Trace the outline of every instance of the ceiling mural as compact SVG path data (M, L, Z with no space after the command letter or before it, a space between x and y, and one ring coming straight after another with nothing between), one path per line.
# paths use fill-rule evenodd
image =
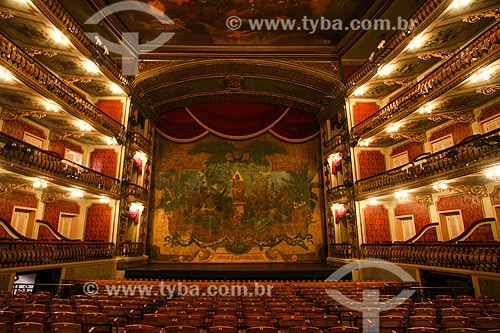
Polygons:
M134 32L139 32L141 43L154 39L162 32L175 32L175 36L167 43L171 45L254 45L289 46L336 46L349 30L326 30L312 34L304 28L292 32L287 29L277 29L273 31L252 31L249 25L249 19L295 19L298 26L302 26L302 19L324 17L330 20L340 20L348 22L354 19L361 19L375 2L362 0L300 0L280 1L238 0L206 1L184 0L140 0L162 10L175 23L170 25L162 24L158 21L152 20L150 16L124 12L117 15L123 26ZM241 28L237 30L229 30L226 25L226 19L231 16L238 16L241 20ZM116 0L106 0L107 5L117 2Z

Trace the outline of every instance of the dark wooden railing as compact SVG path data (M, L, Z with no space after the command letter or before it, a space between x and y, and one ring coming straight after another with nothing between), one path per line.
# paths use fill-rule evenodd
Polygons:
M152 151L152 145L151 141L147 139L143 136L141 134L137 133L134 132L131 138L131 141L132 147L135 147L151 155Z
M347 243L335 243L333 244L329 244L329 256L335 258L347 259L351 259L352 257L352 245Z
M361 247L361 258L377 258L396 263L429 266L443 267L457 269L462 269L478 271L496 272L500 271L500 242L482 243L464 243L458 244L440 243L437 242L433 243L417 243L407 244L403 243L383 244L363 244Z
M337 186L331 189L326 192L327 202L328 203L330 203L342 201L347 201L351 199L352 195L352 188L350 188L344 185L340 185L342 186Z
M144 252L144 245L143 243L135 242L126 242L124 243L123 243L118 252L118 255L128 257L135 257L142 256Z
M2 268L42 265L76 262L100 260L113 258L114 252L114 244L101 242L52 242L17 240L5 240L0 242L0 263Z
M360 180L356 182L356 194L359 199L363 199L373 192L382 191L392 192L399 187L417 187L431 184L436 181L446 178L453 178L484 170L491 165L491 162L500 161L500 130L498 129L468 141L430 155L416 162L392 169L380 174Z
M134 184L126 184L124 187L124 193L126 198L130 201L137 200L142 202L143 203L148 203L149 197L149 191L144 188L138 185Z
M7 169L28 175L36 174L42 176L47 176L53 178L54 182L58 182L63 185L72 184L85 186L88 190L101 194L104 193L116 197L120 194L120 181L116 179L79 165L49 152L43 150L2 133L0 133L0 164Z

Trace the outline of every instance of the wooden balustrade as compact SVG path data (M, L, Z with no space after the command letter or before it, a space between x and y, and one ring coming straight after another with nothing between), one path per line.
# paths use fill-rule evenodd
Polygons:
M489 167L491 163L500 160L500 130L494 130L472 140L429 155L417 162L410 163L400 167L395 168L374 176L360 180L356 182L356 194L358 199L364 199L374 192L391 192L395 190L399 187L417 187L431 184L436 181L446 178L451 178L458 177L480 171Z
M29 240L2 240L0 243L0 263L2 268L31 266L86 261L101 260L113 258L114 250L114 244L101 242L83 242L79 241L71 242L49 242Z
M346 145L347 138L342 135L335 135L335 136L331 138L331 139L324 143L323 152L323 154L325 157L336 152L342 152L347 151L350 149Z
M500 271L500 242L482 243L466 243L460 244L436 243L419 243L405 244L401 243L385 244L363 244L361 247L361 258L375 258L393 262L395 263L441 267L479 271L496 272Z
M59 183L65 185L69 183L86 187L90 191L97 192L100 194L104 193L114 197L118 197L120 193L120 181L116 179L79 165L68 160L59 157L53 154L21 141L0 132L0 163L7 169L30 175L34 174L51 177L55 183Z
M99 129L111 136L116 135L124 138L125 130L124 126L102 111L88 101L82 96L73 90L55 75L30 57L24 50L20 49L3 35L0 34L0 64L3 66L25 84L31 87L40 94L52 99L57 103L63 106L65 111L80 119L87 120L94 128Z
M342 186L338 186L331 189L326 192L327 203L330 203L344 201L342 202L349 201L352 197L352 188L350 188L344 185L340 185Z
M352 130L352 134L353 138L358 139L362 137L367 137L379 131L382 126L399 120L414 112L421 104L443 94L444 92L457 85L472 74L475 70L496 60L498 56L496 54L500 48L500 24L496 24L495 26L471 43L460 52L451 58L429 75L393 101L373 115L356 125Z
M144 245L143 243L135 242L126 242L120 245L117 255L121 256L130 257L135 257L142 256L144 253Z
M134 147L146 152L151 155L152 153L152 145L151 141L145 138L145 137L138 133L133 133L132 137L131 138L131 143L132 147Z
M124 187L124 193L127 200L132 201L137 200L142 202L143 203L147 204L149 200L149 191L146 189L138 185L134 184L126 184Z
M347 259L351 259L352 257L352 248L353 248L352 244L344 243L331 243L333 244L329 244L328 248L329 252L329 256L335 258Z

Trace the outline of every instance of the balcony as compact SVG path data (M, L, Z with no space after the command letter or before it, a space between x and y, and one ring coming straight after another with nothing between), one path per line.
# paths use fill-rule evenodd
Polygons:
M138 257L143 255L144 251L144 245L143 243L133 242L126 242L122 244L118 250L118 254L119 256L130 257Z
M78 241L72 242L47 242L35 240L7 240L5 241L0 241L0 263L2 268L42 265L66 263L109 259L113 258L114 250L114 243L92 242L82 242Z
M353 246L352 244L344 243L336 243L332 244L329 244L328 249L329 247L329 257L344 259L351 259L352 257L352 250Z
M473 139L430 155L422 159L368 178L363 179L356 182L356 197L360 200L366 199L375 192L379 195L388 194L402 188L415 188L428 185L440 180L455 178L485 170L492 164L500 162L500 130L495 130Z
M376 258L396 263L426 266L430 266L478 271L499 273L500 269L500 242L493 242L491 243L470 243L460 244L438 243L400 244L363 244L361 247L361 258Z
M83 186L88 191L97 194L102 194L117 198L120 196L120 181L116 179L79 165L68 160L61 158L56 155L28 144L0 132L0 165L2 168L29 176L45 177L52 182L62 186L67 186L71 184Z
M347 202L352 199L352 189L347 187L347 186L342 185L333 188L327 191L326 194L327 203L340 202Z
M150 155L152 154L152 145L151 141L145 138L145 137L138 133L132 133L131 140L131 148L134 149L140 150Z
M144 188L135 184L126 184L124 187L124 193L127 200L131 202L135 201L139 201L143 203L143 204L147 204L149 200L149 191Z

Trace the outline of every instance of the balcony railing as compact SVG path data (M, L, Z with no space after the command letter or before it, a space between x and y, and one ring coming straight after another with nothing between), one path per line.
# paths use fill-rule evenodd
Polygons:
M137 200L142 202L143 203L148 203L149 199L149 191L144 188L135 184L126 184L124 187L124 193L126 198L130 201L132 201Z
M138 257L143 255L144 251L144 245L143 243L135 242L126 242L124 243L123 243L118 252L118 255L128 257Z
M352 188L350 188L344 185L340 185L342 186L338 186L331 189L326 192L327 199L327 203L335 202L348 201L352 198Z
M376 192L391 192L401 187L416 187L428 185L444 178L454 178L481 171L489 167L492 163L500 161L500 130L495 130L467 142L459 144L431 155L417 162L410 163L400 167L392 169L380 174L360 180L356 182L356 194L358 199L363 199L371 193Z
M138 133L133 133L133 134L131 138L131 144L133 148L139 149L151 155L152 153L152 145L151 141L145 138L145 137Z
M91 191L116 197L120 194L120 181L62 158L31 145L4 134L0 132L0 165L5 168L22 174L45 176L52 178L54 183L58 183L62 185L68 185L68 183L85 186L89 191Z
M365 244L361 246L361 258L378 258L396 263L440 267L478 271L495 272L500 272L500 242L493 242L491 243L473 243L455 244L433 243L403 244L399 243L391 244Z
M334 244L329 244L329 256L335 258L347 259L351 259L352 257L352 245L347 243L336 243Z
M2 268L55 264L86 261L101 260L113 258L114 250L114 243L90 242L82 242L78 241L72 242L51 242L18 240L8 241L0 241L0 263Z

